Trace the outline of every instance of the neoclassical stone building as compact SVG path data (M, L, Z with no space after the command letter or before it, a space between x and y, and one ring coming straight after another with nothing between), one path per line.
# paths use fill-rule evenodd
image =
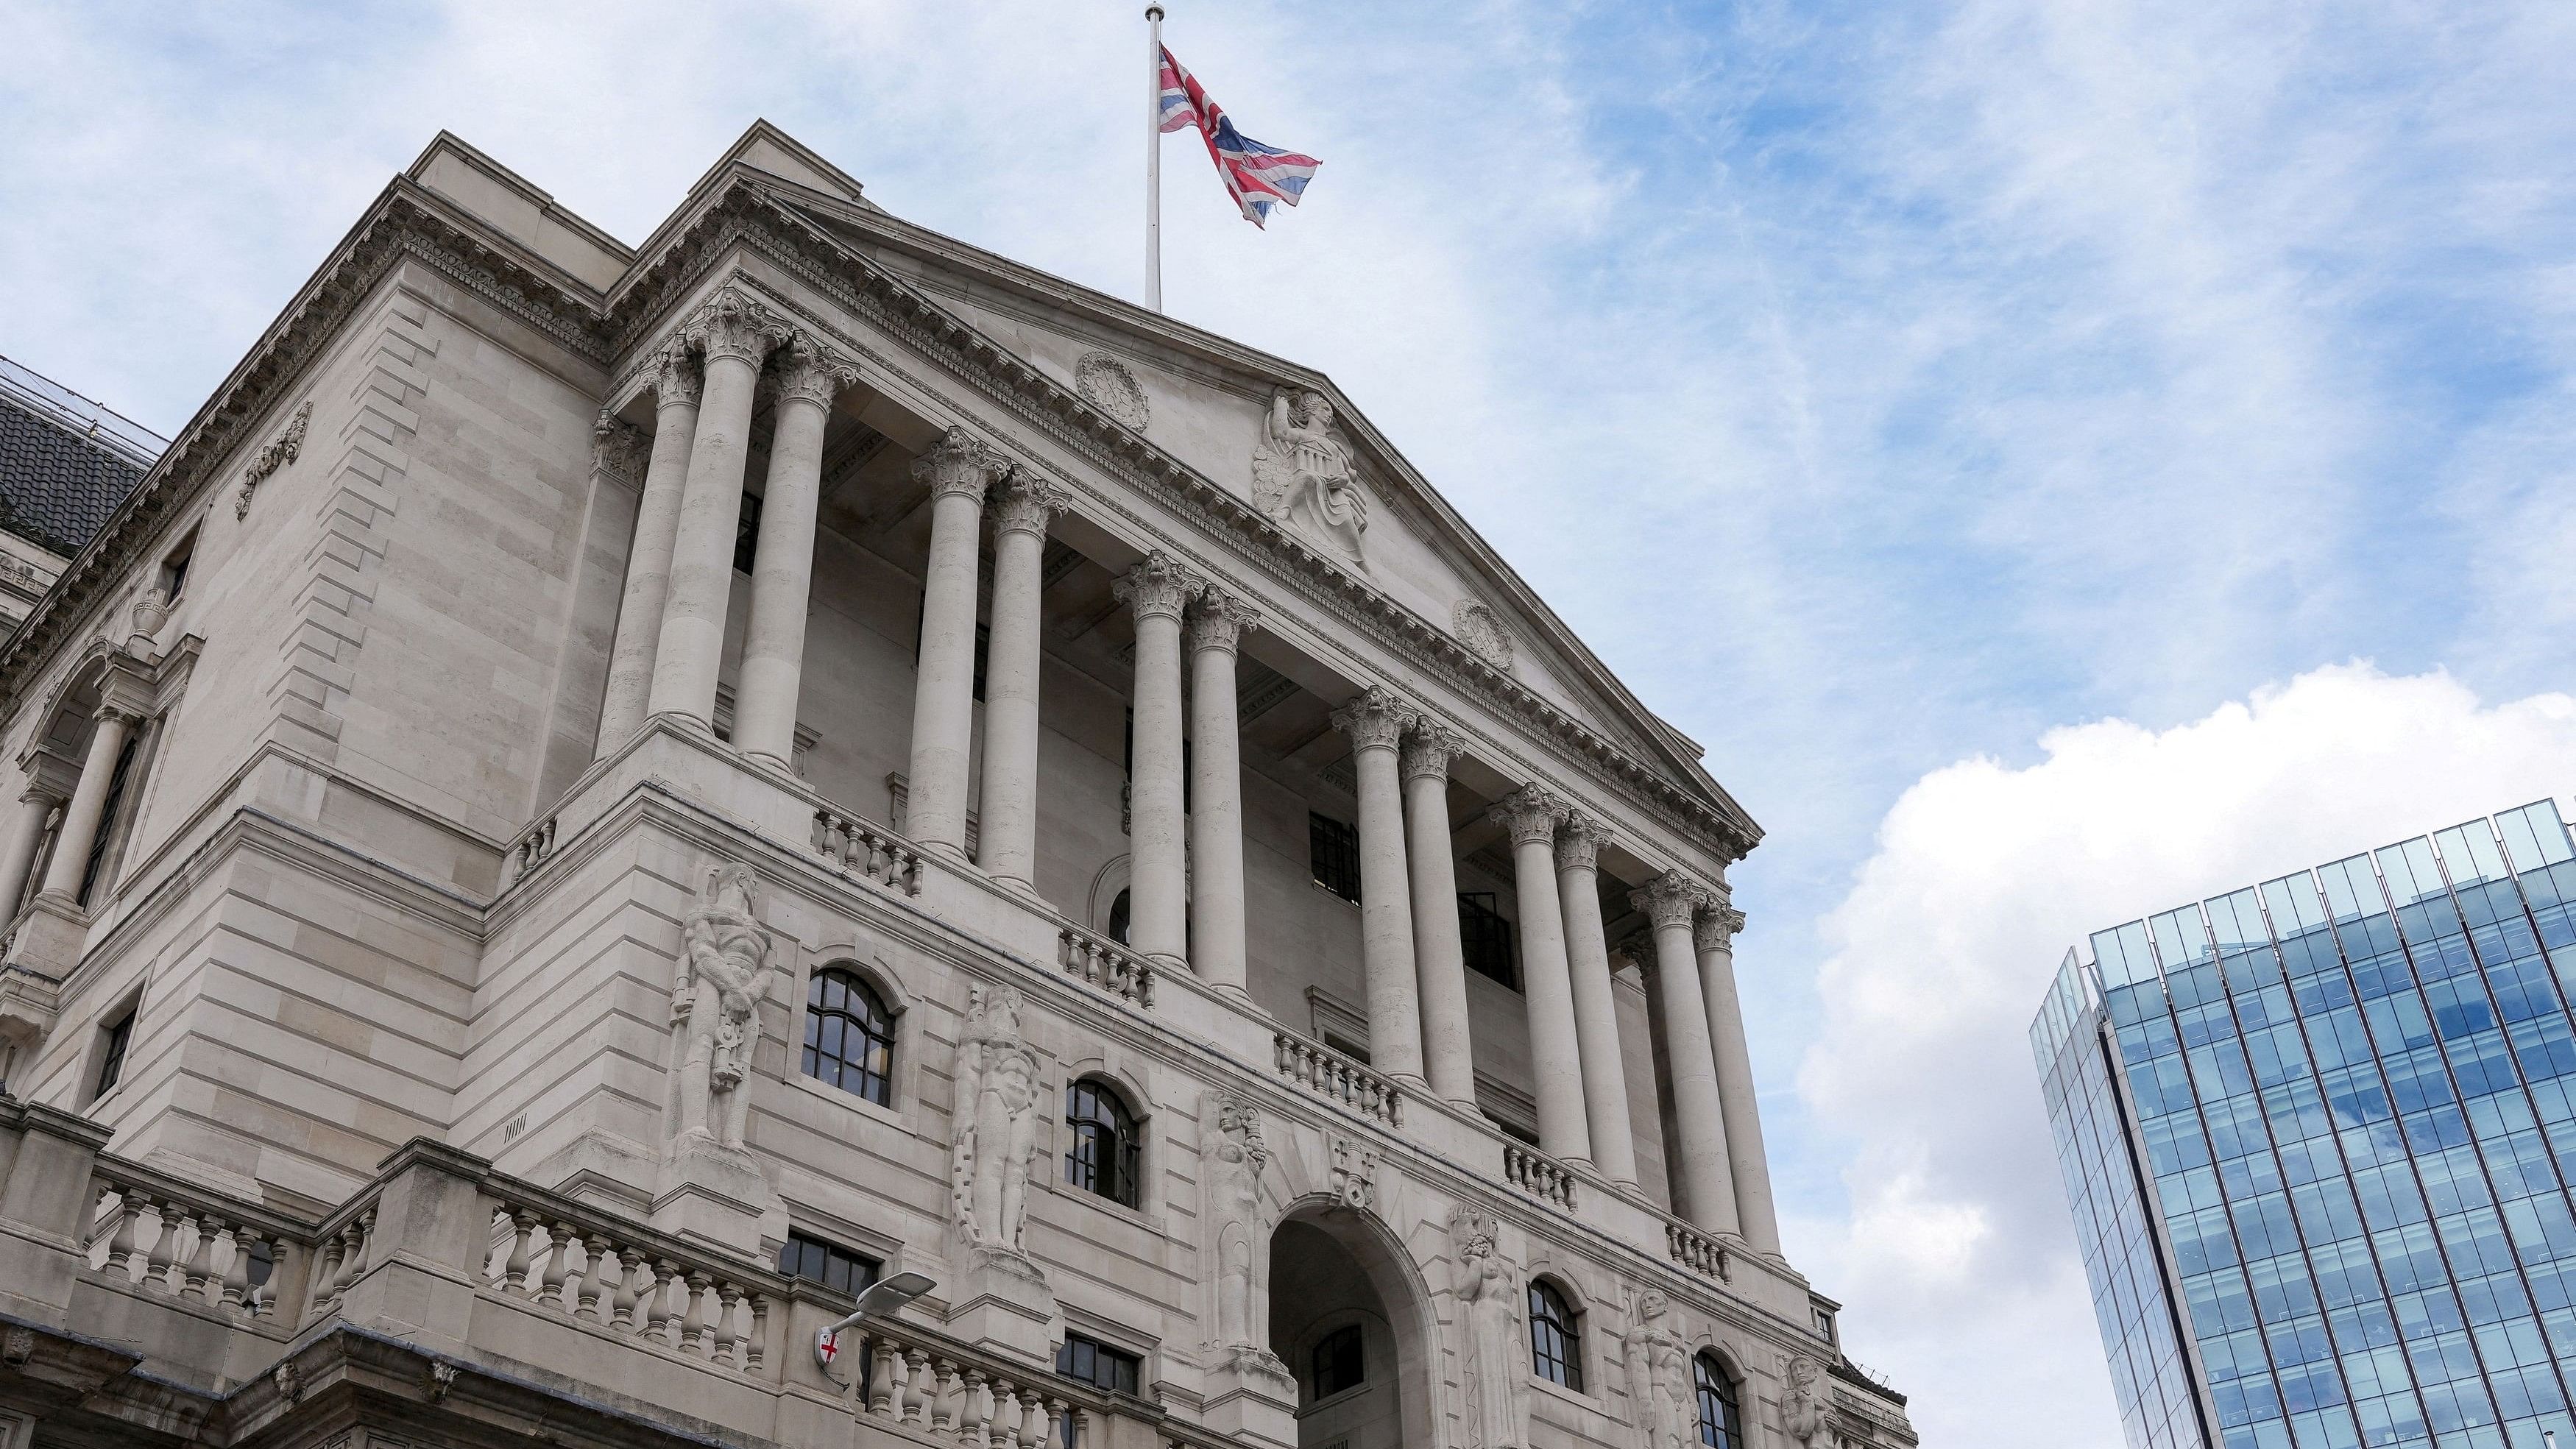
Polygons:
M1735 984L1727 869L1758 827L1321 376L904 223L766 124L750 131L640 247L617 242L449 136L392 183L0 653L20 813L0 838L0 887L14 904L0 998L0 1444L498 1445L1459 1446L1912 1446L1901 1399L1843 1358L1828 1301L1782 1258ZM900 1274L927 1290L820 1345L859 1287Z

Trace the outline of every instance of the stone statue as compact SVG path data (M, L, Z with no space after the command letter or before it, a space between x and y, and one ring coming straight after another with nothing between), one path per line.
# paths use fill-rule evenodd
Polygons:
M683 920L680 955L670 1007L677 1067L678 1138L704 1138L730 1150L743 1147L749 1097L738 1089L748 1073L760 1030L758 1011L779 968L773 964L771 944L759 920L758 881L748 866L727 862L709 868L700 895Z
M1699 1442L1696 1393L1688 1347L1671 1321L1669 1301L1661 1291L1649 1289L1636 1302L1636 1322L1625 1337L1626 1369L1635 1417L1647 1449L1685 1449Z
M1810 1449L1831 1449L1832 1436L1827 1430L1826 1408L1818 1386L1821 1370L1815 1359L1800 1355L1789 1357L1786 1373L1787 1386L1782 1405L1782 1425L1789 1437Z
M1351 451L1331 434L1332 407L1318 392L1276 391L1263 423L1263 438L1253 454L1253 495L1256 506L1273 520L1316 539L1355 565L1363 564L1362 536L1367 526L1367 501L1360 489Z
M1262 1191L1262 1177L1271 1155L1262 1131L1258 1107L1221 1090L1210 1094L1216 1128L1209 1154L1209 1205L1215 1233L1216 1344L1220 1357L1283 1384L1286 1392L1293 1395L1294 1377L1263 1342L1268 1332L1265 1251L1272 1227Z
M1472 1449L1525 1449L1529 1442L1528 1380L1530 1343L1523 1327L1520 1274L1498 1251L1493 1218L1462 1208L1452 1213L1451 1234L1455 1250L1461 1333L1465 1348L1469 1443Z
M958 1053L956 1123L951 1162L951 1184L957 1234L968 1247L1019 1258L1030 1167L1038 1152L1040 1074L1036 1053L1021 1037L1022 997L1013 987L971 987Z

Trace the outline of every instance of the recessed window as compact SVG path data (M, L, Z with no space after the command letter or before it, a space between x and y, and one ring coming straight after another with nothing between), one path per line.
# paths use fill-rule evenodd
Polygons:
M778 1270L784 1275L813 1282L839 1292L855 1295L875 1282L883 1266L878 1260L853 1252L826 1241L791 1230L780 1252Z
M1577 1392L1584 1391L1578 1319L1557 1287L1542 1280L1532 1280L1529 1286L1529 1312L1532 1349L1532 1371L1535 1376Z
M834 968L816 972L810 982L801 1064L804 1074L882 1106L891 1103L891 1059L894 1041L892 1014L874 989L853 971Z
M87 906L108 858L109 850L120 824L119 818L136 755L142 736L140 730L128 735L114 762L96 830L89 848L77 897L79 905Z
M1347 901L1357 904L1361 899L1359 842L1353 825L1310 811L1310 850L1313 880Z
M1739 1403L1733 1382L1712 1354L1702 1352L1694 1357L1693 1364L1699 1434L1698 1443L1716 1449L1744 1449Z
M1133 1209L1140 1205L1140 1135L1136 1119L1114 1088L1095 1078L1084 1078L1068 1087L1066 1119L1072 1131L1072 1145L1065 1155L1065 1180L1072 1185Z
M1367 1047L1338 1034L1328 1031L1322 1035L1323 1044L1330 1050L1362 1065L1370 1065L1371 1057Z
M1516 991L1519 985L1511 922L1496 909L1496 896L1489 892L1471 892L1458 895L1461 938L1465 964L1472 970Z
M1834 1311L1820 1304L1811 1304L1814 1329L1818 1336L1831 1343L1836 1341L1836 1329Z
M121 1079L139 1008L139 1004L127 1006L119 1016L104 1029L93 1100L103 1097L117 1086Z
M760 496L746 493L742 496L732 563L734 571L746 574L753 572L764 499Z
M1141 1360L1137 1355L1114 1348L1086 1335L1069 1332L1059 1348L1056 1361L1056 1373L1105 1391L1136 1396L1139 1392Z
M197 539L196 530L192 530L165 558L160 567L157 582L167 601L176 604L183 592Z
M1362 1325L1352 1324L1326 1334L1312 1349L1310 1377L1313 1397L1320 1400L1360 1386L1366 1381Z
M1131 945L1132 901L1130 890L1121 888L1112 903L1107 924L1108 934L1113 941L1122 946Z

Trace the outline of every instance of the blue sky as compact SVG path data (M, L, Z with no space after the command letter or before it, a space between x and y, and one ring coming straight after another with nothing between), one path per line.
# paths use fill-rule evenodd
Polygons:
M1641 695L1690 735L1771 836L1737 874L1749 1016L1798 1261L1848 1303L1851 1351L1912 1389L1923 1428L1998 1446L2118 1442L2019 1033L2064 945L2106 922L2562 788L2576 523L2569 492L2576 351L2576 9L2557 5L1966 0L1905 6L1177 4L1166 39L1250 135L1324 158L1305 205L1259 232L1239 221L1186 136L1166 150L1167 304L1174 315L1326 369ZM751 118L766 115L855 174L894 212L1088 284L1134 296L1139 287L1143 29L1131 5L35 6L0 0L13 71L0 111L0 350L167 431L179 425L377 190L446 126L624 239L638 240Z

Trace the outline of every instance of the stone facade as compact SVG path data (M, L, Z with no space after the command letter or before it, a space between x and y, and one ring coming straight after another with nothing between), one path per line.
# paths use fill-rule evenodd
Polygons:
M1902 1399L1847 1363L1824 1299L1781 1256L1733 977L1727 866L1760 838L1682 738L1636 703L1322 377L903 224L819 157L758 125L639 250L613 241L451 136L396 180L0 654L7 745L27 796L0 863L16 911L0 976L0 1444L217 1438L280 1444L677 1442L1150 1446L1670 1445L1716 1414L1744 1446L1911 1446ZM869 1271L930 1286L817 1347ZM156 605L146 591L182 539L194 550L187 594Z

